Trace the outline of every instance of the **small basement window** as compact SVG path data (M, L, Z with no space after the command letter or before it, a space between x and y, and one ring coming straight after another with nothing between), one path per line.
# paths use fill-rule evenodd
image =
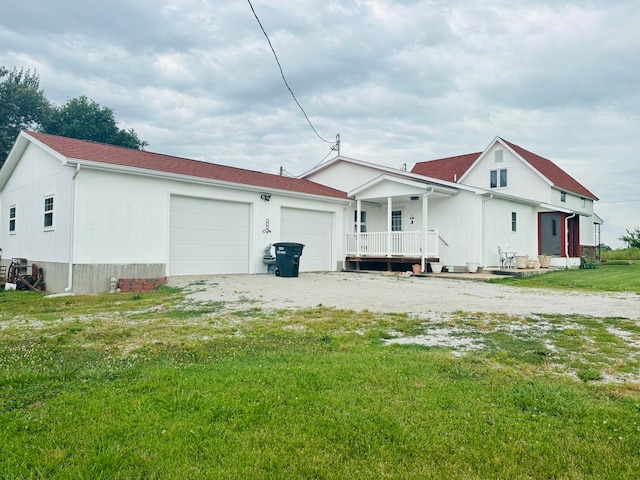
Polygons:
M14 205L9 208L9 227L8 231L11 233L15 233L16 229L16 206Z
M54 200L54 196L49 196L44 198L44 229L53 229Z

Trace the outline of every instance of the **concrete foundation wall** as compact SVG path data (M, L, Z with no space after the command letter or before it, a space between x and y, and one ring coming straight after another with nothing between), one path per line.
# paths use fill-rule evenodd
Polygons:
M91 294L109 292L110 278L156 278L165 276L165 264L100 264L96 265L82 264L73 266L73 283L71 291L76 294ZM68 287L68 264L64 263L41 262L29 260L29 264L36 263L44 272L44 281L47 293L62 293ZM3 258L2 264L9 265Z
M83 264L79 265L74 265L73 276L73 286L72 291L77 294L109 292L110 280L113 277L117 279L122 278L156 278L165 276L165 264Z

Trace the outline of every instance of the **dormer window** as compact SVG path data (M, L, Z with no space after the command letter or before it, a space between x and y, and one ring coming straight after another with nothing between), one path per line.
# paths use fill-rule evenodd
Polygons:
M503 188L507 187L507 169L501 169L497 170L490 170L490 188Z

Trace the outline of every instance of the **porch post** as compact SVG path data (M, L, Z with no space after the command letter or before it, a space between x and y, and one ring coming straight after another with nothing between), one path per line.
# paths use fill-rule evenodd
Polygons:
M362 200L358 199L356 209L356 254L358 257L361 256L361 201Z
M422 200L422 231L423 229L422 238L422 249L421 270L423 273L427 271L426 264L426 259L428 251L428 201L429 193L424 193Z
M387 256L391 257L392 249L392 197L388 197L387 200L387 249L386 247L387 252Z

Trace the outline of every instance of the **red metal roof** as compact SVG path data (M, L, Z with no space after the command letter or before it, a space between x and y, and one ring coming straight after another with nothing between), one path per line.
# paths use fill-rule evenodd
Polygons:
M479 156L482 152L468 154L421 162L415 164L411 172L417 174L440 179L452 182L457 181L469 168Z
M599 200L596 196L585 187L563 170L551 161L503 139L501 139L523 158L554 184L555 186L592 199Z
M233 183L308 194L340 198L347 198L347 193L311 181L238 168L133 149L35 132L26 132L31 136L68 158L121 166L131 167L167 173L190 176Z
M599 199L585 187L563 170L551 161L503 139L500 139L550 181L555 187L597 200ZM416 163L412 170L413 173L450 181L461 178L481 154L482 152L468 154Z

